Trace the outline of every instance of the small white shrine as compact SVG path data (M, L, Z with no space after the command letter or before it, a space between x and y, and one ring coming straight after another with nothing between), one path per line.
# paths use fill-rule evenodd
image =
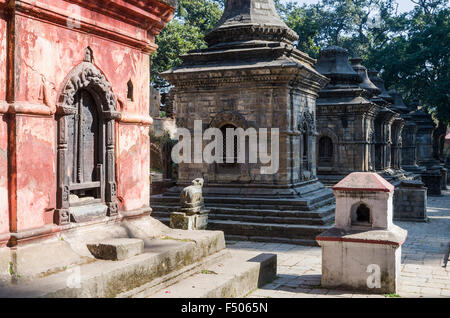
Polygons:
M335 226L315 238L322 248L322 278L321 282L323 287L343 288L368 291L374 293L397 293L398 277L400 272L401 246L407 238L407 231L393 224L393 200L394 186L377 174L357 172L349 175L333 187L336 199Z

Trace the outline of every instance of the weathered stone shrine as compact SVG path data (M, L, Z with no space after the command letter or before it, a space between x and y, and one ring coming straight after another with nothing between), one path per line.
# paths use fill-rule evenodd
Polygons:
M320 180L329 185L333 185L350 173L356 171L376 171L376 124L375 119L382 110L382 107L374 103L370 99L373 95L372 91L380 92L368 79L367 70L360 65L358 60L358 73L351 66L348 59L348 53L345 49L338 47L328 47L321 51L316 67L319 72L329 78L330 82L327 87L320 91L317 102L318 152L318 173ZM367 75L362 77L359 72L363 72Z
M218 25L206 37L208 48L191 52L183 57L183 65L162 74L174 87L174 102L176 106L178 127L187 128L194 133L194 120L202 120L202 130L212 127L226 132L226 128L254 128L257 132L261 128L279 129L279 168L274 174L261 174L261 168L267 164L248 162L249 141L245 141L246 157L245 163L179 163L178 186L161 196L152 198L153 213L168 223L168 211L177 211L178 199L181 188L200 176L205 179L204 192L206 206L210 209L208 229L221 229L230 237L259 240L314 244L313 236L327 228L333 216L333 199L331 191L318 181L316 174L316 94L327 84L327 79L314 69L315 60L295 49L293 42L299 38L277 15L273 0L228 0L226 4L225 11Z
M417 165L416 155L417 143L416 139L417 131L417 125L413 122L410 114L411 110L409 107L404 104L401 94L394 89L388 92L389 96L391 96L390 102L391 102L390 108L396 112L400 114L404 121L404 127L402 131L401 138L402 143L401 146L401 167L405 170L411 173L418 173L422 172L426 169Z
M433 157L433 132L436 126L430 114L426 112L423 108L418 108L411 113L411 119L417 126L417 163L421 166L423 166L427 169L421 173L422 180L428 188L428 193L432 195L440 195L444 182L444 175L443 170L447 170L439 164L441 163Z
M133 1L111 1L106 7L102 1L74 1L53 0L31 1L10 1L0 0L0 32L2 41L0 48L1 81L0 98L0 279L11 280L11 271L22 277L57 268L82 260L63 242L55 238L62 233L74 233L91 225L118 224L128 217L149 216L149 127L153 121L149 114L149 73L150 53L156 50L155 37L173 16L176 2L171 0ZM38 253L39 262L32 261ZM36 244L45 239L46 244Z
M371 93L370 101L382 107L375 119L375 170L393 184L397 186L400 180L405 178L404 171L401 170L401 135L404 125L404 121L396 111L391 106L391 99L387 98L383 85L381 88L375 85L370 78L368 70L361 64L362 60L360 57L353 57L350 61L354 70L359 74L364 81L359 86Z
M427 199L425 189L420 181L413 181L420 177L410 172L405 172L401 167L402 149L402 133L405 121L397 111L403 111L399 104L385 89L383 80L377 76L377 72L369 72L361 63L362 59L358 57L348 60L348 53L343 49L336 46L322 50L316 68L332 80L327 87L319 93L319 98L317 103L319 135L318 140L318 164L319 178L325 183L330 186L335 184L348 174L354 171L367 172L376 172L391 182L395 187L394 205L395 217L403 220L426 221L426 205Z

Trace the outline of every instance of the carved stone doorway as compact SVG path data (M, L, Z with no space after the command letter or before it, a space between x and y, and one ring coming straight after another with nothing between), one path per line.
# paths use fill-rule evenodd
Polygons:
M70 117L68 125L68 132L69 136L67 168L71 178L69 188L70 192L69 201L70 206L78 206L104 202L104 142L103 130L101 116L98 112L96 103L91 94L86 90L82 88L75 96L75 105L76 113Z
M58 125L58 138L57 175L58 179L57 200L57 209L55 215L55 224L65 224L71 222L84 222L117 214L117 201L115 171L115 158L114 121L121 115L116 110L116 102L110 86L103 74L92 64L92 51L87 47L84 61L73 70L67 77L60 96L57 115Z

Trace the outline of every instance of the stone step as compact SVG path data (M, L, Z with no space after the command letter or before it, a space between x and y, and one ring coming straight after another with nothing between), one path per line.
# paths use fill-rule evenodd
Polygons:
M257 255L239 252L233 252L233 256L208 266L199 267L199 272L186 279L182 280L151 295L149 298L219 298L242 297L246 295L250 292L272 281L276 278L276 271L277 263L275 254L261 254Z
M94 257L98 259L109 260L122 260L138 255L142 253L144 249L144 241L140 239L126 238L115 238L113 239L101 240L97 242L91 242L87 244L87 247Z
M258 221L264 223L290 223L309 224L312 222L319 222L316 224L327 224L334 216L334 205L329 205L314 211L289 211L271 210L247 209L216 207L210 208L210 213L209 215L210 219L227 219L240 220L245 221L244 218L257 222ZM174 207L154 206L153 209L152 216L159 218L164 217L169 217L170 213L178 209Z
M285 202L280 202L272 204L259 204L257 205L246 202L240 202L238 198L236 201L230 200L229 203L223 203L223 200L219 200L218 202L214 201L205 200L205 204L208 209L219 208L258 210L264 211L265 210L273 211L275 207L277 211L295 211L293 212L303 211L307 212L316 210L334 203L334 197L328 197L319 202L308 205L297 205L295 200L290 201L293 204L288 204ZM152 200L151 203L152 209L156 210L161 211L173 212L179 210L179 200L169 200L165 201L161 200Z
M273 205L272 207L266 209L262 209L254 207L246 207L248 206L241 207L219 206L208 207L212 214L223 214L242 215L280 217L295 217L314 218L318 218L325 217L334 212L334 205L329 204L312 211L294 210L290 210L274 209ZM172 206L152 205L153 215L155 215L155 213L168 214L171 212L175 212L179 211L179 206Z
M266 215L259 213L255 213L259 211L246 211L234 209L233 211L217 209L211 210L209 217L210 220L225 220L246 221L260 223L275 223L298 224L312 224L323 225L328 224L334 220L334 207L328 210L320 213L317 212L311 217L312 212L307 215L303 215L298 213L286 214L279 217L277 211L272 214ZM157 210L152 212L152 216L158 219L170 217L170 213L165 211L159 211ZM228 212L232 212L229 215Z
M278 224L272 223L266 224L250 222L241 222L225 220L212 220L208 222L208 230L220 230L224 231L225 235L236 235L248 237L249 241L253 237L265 237L269 241L273 241L270 239L274 237L285 238L291 240L295 239L315 241L315 237L331 227L331 225L316 225L294 224Z
M241 205L244 206L258 206L258 208L262 206L272 207L275 206L283 206L296 207L295 209L302 207L309 208L307 207L316 204L323 205L328 204L334 200L334 194L329 190L322 189L316 193L307 196L307 198L294 197L290 198L278 198L268 197L264 198L231 196L204 196L205 205L216 205L227 204L237 206ZM179 197L170 195L156 195L151 197L151 204L171 205L179 205Z
M275 243L290 244L306 246L318 246L317 242L313 239L296 239L281 237L273 237L255 236L251 236L235 235L229 234L231 235L225 235L227 242L232 241L241 241L264 242Z
M331 214L325 217L321 218L313 218L291 217L262 216L252 215L245 214L247 215L232 214L234 215L227 214L223 214L209 213L209 220L225 220L243 222L248 222L261 223L268 224L266 223L287 224L294 224L317 225L325 225L331 223L335 216Z
M314 246L318 246L315 240L315 237L325 231L332 227L334 219L334 216L330 218L330 223L327 225L291 224L277 224L273 223L267 224L262 223L209 219L207 230L220 230L224 232L227 239L282 243ZM171 220L167 217L158 218L161 222L168 225Z
M269 217L292 218L316 218L316 219L328 216L334 212L334 205L328 205L314 211L303 211L287 210L261 209L239 208L215 207L210 209L211 214L244 215L254 216Z
M141 238L145 244L141 254L129 257L123 260L101 260L93 258L87 263L80 265L72 264L52 274L51 273L27 280L20 278L15 283L0 287L0 297L16 298L27 297L66 297L73 298L77 297L90 298L131 297L136 295L130 291L135 291L144 285L164 286L164 284L175 283L184 277L190 276L203 264L214 263L219 260L226 254L224 236L221 231L186 231L165 229L152 238ZM144 230L147 223L139 223L139 228Z

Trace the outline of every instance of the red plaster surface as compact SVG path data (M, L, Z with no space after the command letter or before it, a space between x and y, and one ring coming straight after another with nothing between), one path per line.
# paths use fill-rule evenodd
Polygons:
M7 164L8 160L7 157L7 126L3 116L0 113L0 234L9 232L9 219L8 196L8 191L7 168Z
M65 78L69 72L83 60L85 48L89 46L93 51L94 63L105 75L107 79L112 85L116 97L123 105L123 110L127 112L148 114L149 86L149 55L143 55L140 51L87 34L75 32L73 30L46 24L30 19L18 17L18 23L16 27L19 42L22 43L18 53L19 57L17 61L18 77L16 84L16 100L33 102L37 103L42 102L42 91L45 87L46 97L49 107L55 107L60 90ZM133 83L136 99L132 102L127 102L127 82L131 79Z
M8 184L7 167L8 167L7 148L8 143L7 136L7 124L1 111L6 111L5 97L6 99L6 77L5 66L0 71L0 89L0 103L4 104L0 106L0 235L9 232L9 218L8 195ZM6 42L6 21L4 20L4 16L2 12L0 12L0 65L6 66L7 47ZM0 1L0 5L4 3L4 1Z
M44 225L44 213L47 209L55 207L56 185L56 161L52 158L56 158L56 121L52 118L43 118L27 116L17 116L17 223L18 231L39 227Z
M116 171L117 187L121 210L132 210L149 206L149 128L140 124L150 125L149 108L150 52L155 49L154 37L173 16L173 9L154 0L139 2L115 1L109 6L98 0L77 0L72 2L59 0L24 0L17 3L15 20L14 91L10 109L17 109L15 144L10 147L16 150L17 160L12 173L17 170L17 232L40 227L53 222L53 210L56 206L56 154L57 122L54 116L60 92L67 76L73 68L83 61L85 50L89 45L93 52L93 63L105 76L111 85L117 101L117 110L121 112L124 123L116 123ZM8 160L12 155L7 153L8 143L8 125L0 114L0 234L10 231L8 199L12 196L8 191ZM6 23L3 12L4 0L0 1L0 83L7 83ZM75 13L75 17L81 17L81 28L68 28L65 19L68 12ZM6 111L5 97L7 85L0 85L0 110ZM131 79L134 89L134 101L127 101L127 82ZM74 2L82 3L82 7L76 6Z
M0 71L0 83L2 83L2 85L0 85L0 100L5 100L6 96L6 91L5 93L6 85L3 84L6 83L6 74L5 69L6 65L7 48L6 29L6 22L2 13L0 11L0 65L4 65L5 67L3 67Z
M148 207L149 203L150 187L149 174L150 156L149 151L150 147L149 140L149 131L148 127L125 124L119 124L119 146L118 173L120 181L118 187L118 198L120 202L120 209L128 211L144 207Z

